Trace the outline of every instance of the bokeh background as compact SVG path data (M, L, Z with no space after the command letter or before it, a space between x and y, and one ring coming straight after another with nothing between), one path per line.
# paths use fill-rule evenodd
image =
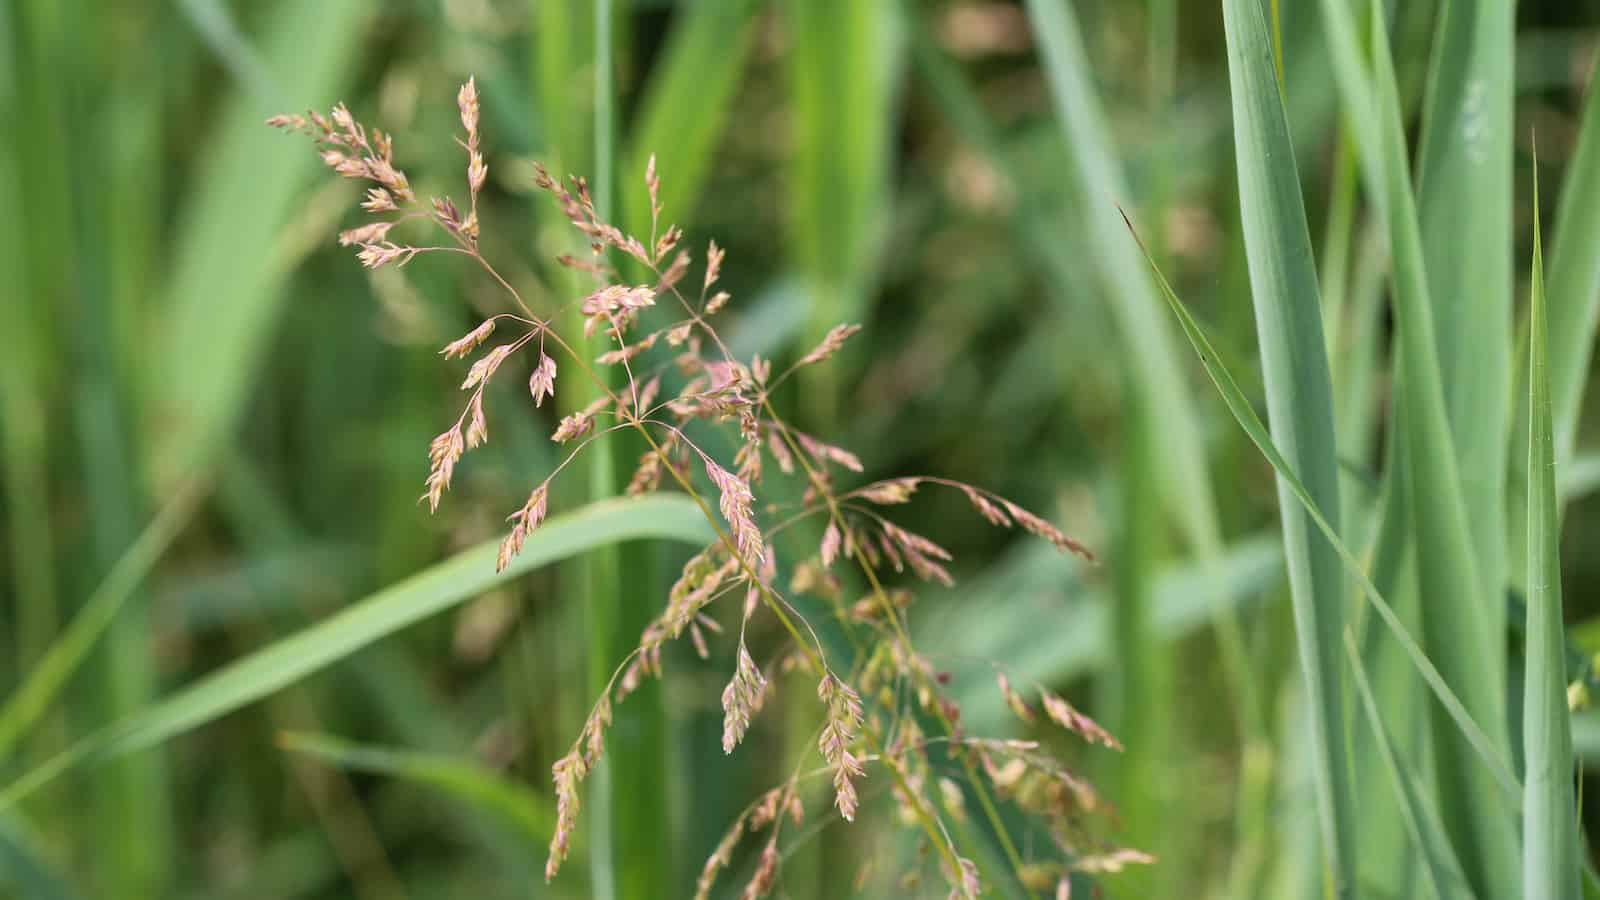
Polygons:
M1296 673L1271 471L1234 426L1125 251L1122 203L1247 390L1259 398L1255 334L1239 228L1220 10L1212 2L1076 0L1044 24L1015 3L824 0L611 3L611 140L596 160L596 5L576 0L5 1L0 7L0 660L0 698L36 670L82 610L114 610L44 710L0 752L0 784L218 668L490 538L552 463L551 420L514 387L490 395L495 440L469 456L437 516L418 505L430 439L457 414L459 370L436 351L504 302L483 276L448 258L368 273L333 238L359 221L359 187L322 169L306 142L265 128L267 115L342 102L394 135L398 159L422 194L463 192L455 88L471 74L480 84L490 181L482 214L486 253L540 304L567 299L551 259L569 239L532 183L531 160L590 175L610 161L620 220L641 224L644 160L658 154L669 218L728 248L726 334L739 351L790 360L840 319L865 324L847 351L784 403L801 428L858 451L871 478L926 472L985 485L1048 515L1104 558L1092 568L973 517L958 498L923 498L907 515L957 555L957 588L926 592L911 616L919 643L950 671L970 729L1016 735L985 660L1067 693L1120 732L1126 755L1050 738L1120 806L1121 839L1161 855L1159 871L1106 880L1113 896L1307 896L1317 868L1306 773L1297 765ZM240 709L129 756L76 768L0 814L0 896L137 898L684 897L733 814L784 774L816 722L807 687L782 685L738 754L720 753L718 693L732 662L725 640L704 663L678 647L664 682L630 699L611 740L612 797L588 796L575 859L550 887L541 878L553 807L547 769L575 735L595 687L658 606L686 547L625 547L615 621L595 626L581 559L497 586ZM1560 189L1600 38L1600 3L1526 0L1518 9L1516 133L1536 132L1547 206ZM781 897L944 896L940 881L875 784L865 821L845 828L818 811L784 862ZM1349 156L1314 4L1282 4L1287 98L1317 247ZM1593 437L1581 437L1565 531L1567 612L1579 644L1600 636L1600 519ZM1342 332L1350 345L1384 356L1383 259L1360 212L1353 245L1322 260L1365 314ZM1339 402L1364 410L1341 448L1350 492L1370 491L1381 459L1386 383L1340 384ZM1416 108L1440 1L1392 3L1402 96ZM1219 607L1239 626L1252 683L1230 682L1211 626ZM1517 260L1529 258L1532 160L1518 138ZM720 889L734 897L754 862L742 851ZM1136 433L1138 396L1155 397L1157 430ZM1580 720L1579 751L1600 743ZM1208 541L1221 563L1196 563Z

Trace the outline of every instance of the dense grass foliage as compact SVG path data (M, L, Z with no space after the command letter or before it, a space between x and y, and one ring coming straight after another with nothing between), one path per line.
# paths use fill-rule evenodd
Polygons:
M714 860L707 896L1011 896L1072 897L1599 897L1582 774L1599 761L1600 403L1591 387L1600 291L1600 3L1543 0L1280 1L417 0L413 3L9 0L0 24L0 457L0 898L690 897ZM592 278L554 259L590 251L538 182L534 161L587 178L597 217L648 236L655 192L695 254L694 289L709 239L727 251L718 331L732 356L786 370L843 320L864 327L771 398L771 419L857 454L863 470L758 490L757 518L886 479L931 473L1009 496L1094 550L1095 562L981 521L969 496L925 489L884 514L951 551L954 588L842 564L837 600L794 575L849 543L814 518L771 538L788 615L727 616L732 629L664 645L662 672L616 705L602 761L569 797L550 778L696 550L738 524L672 484L644 498L619 498L648 446L648 429L599 444L551 487L548 518L497 572L504 520L570 450L547 439L560 421L633 377L583 384L565 358L549 403L510 376L486 387L494 440L471 451L430 516L428 443L461 408L461 366L437 351L506 307L505 286L576 335ZM462 85L473 75L489 179L473 192L474 242L493 272L440 252L365 270L336 236L360 223L363 187L334 176L266 117L341 103L389 133L418 198L463 192ZM1034 821L1036 784L970 736L1029 740L1111 805L1069 840ZM895 657L856 731L841 685ZM738 424L693 436L724 462L741 447ZM570 860L546 886L545 848L568 829ZM619 282L651 279L646 264L612 249ZM869 757L863 778L839 776L844 744ZM877 733L876 710L915 709ZM806 817L763 826L792 801Z

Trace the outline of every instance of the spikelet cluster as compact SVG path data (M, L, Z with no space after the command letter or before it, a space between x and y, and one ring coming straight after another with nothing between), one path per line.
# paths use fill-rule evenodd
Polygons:
M490 400L499 414L537 416L571 377L593 385L593 401L560 414L550 438L565 454L510 515L495 565L505 571L547 519L554 482L585 448L618 432L636 435L646 447L626 488L630 497L675 488L698 500L718 538L690 559L631 654L620 664L571 747L550 767L557 808L545 875L553 879L572 849L584 782L599 761L614 708L648 677L662 677L665 645L686 636L701 659L715 660L727 616L738 617L731 676L722 693L724 750L730 753L747 737L778 678L814 678L821 707L815 747L839 817L850 823L862 812L858 786L872 765L886 770L901 823L940 837L933 848L952 898L978 897L983 887L977 868L950 837L944 819L966 820L968 791L990 812L989 791L1037 821L1031 827L1049 837L1060 859L1031 864L1062 875L1149 861L1136 851L1106 846L1085 837L1084 814L1103 807L1090 786L1031 742L985 740L964 734L960 707L945 689L951 679L911 645L907 620L916 599L916 581L953 585L952 553L896 519L925 489L959 490L981 519L997 527L1021 529L1092 562L1090 551L1046 519L982 488L931 476L907 476L848 486L866 467L854 452L799 429L778 415L772 398L799 370L832 360L864 326L839 323L785 368L764 357L736 358L711 323L734 299L720 287L728 254L715 240L705 246L699 278L682 229L664 221L656 159L645 166L652 224L648 235L630 234L603 218L583 177L558 178L535 163L532 179L588 245L588 254L561 254L556 261L594 281L548 310L536 311L479 249L488 174L478 87L471 78L456 93L465 163L465 200L418 196L395 161L391 137L361 124L343 103L325 114L274 116L268 124L313 137L323 161L339 175L368 183L360 208L367 221L338 235L368 269L405 264L429 252L464 258L507 295L507 309L482 320L438 351L464 369L460 413L430 444L422 501L437 512L466 454L488 442ZM735 820L701 871L696 896L707 897L719 872L733 864L742 835L766 831L741 896L767 897L778 879L781 822L800 823L804 811L796 774L763 795ZM790 595L823 598L858 639L858 658L835 664ZM1044 718L1096 744L1119 749L1115 738L1060 697L1040 688ZM787 529L812 529L821 536L803 558L780 560L775 536ZM1040 720L1036 708L1000 674L1006 704L1030 724ZM553 324L562 308L576 308L582 334L565 334ZM488 392L507 370L527 379L527 391ZM936 745L964 770L941 770L927 750ZM871 591L849 603L843 593L864 584ZM770 663L763 672L752 646Z
M860 698L856 691L829 673L824 675L818 686L818 695L825 707L825 719L819 742L819 748L833 774L836 807L845 821L854 821L858 806L858 795L853 781L864 774L859 759L853 749L857 741L862 723L862 711Z

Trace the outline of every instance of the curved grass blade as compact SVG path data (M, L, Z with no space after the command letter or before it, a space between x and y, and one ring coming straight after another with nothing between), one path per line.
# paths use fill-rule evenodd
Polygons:
M1503 750L1484 732L1375 586L1358 561L1331 526L1282 455L1229 371L1223 367L1215 350L1150 257L1146 254L1161 290L1232 415L1274 469L1333 548L1387 628L1406 651L1415 668L1499 786L1508 802L1518 803L1521 788L1508 763Z
M601 501L549 519L527 542L521 554L500 574L493 571L499 541L485 542L360 601L336 615L241 658L149 708L86 737L0 791L0 810L4 810L70 768L158 744L249 704L353 654L373 642L538 567L625 539L657 538L692 542L709 541L714 537L695 503L679 495L660 495L641 499Z
M1394 791L1404 828L1422 864L1420 868L1433 896L1439 900L1472 897L1472 892L1435 811L1428 805L1427 794L1415 773L1406 770L1385 725L1353 635L1348 630L1344 637L1345 652L1350 662L1358 698L1376 742L1379 754Z
M68 680L84 663L94 645L116 619L118 613L187 522L200 492L198 482L189 482L176 493L121 556L67 626L0 709L0 760L7 758L23 736L48 709Z
M1271 35L1259 0L1225 0L1223 7L1228 56L1241 214L1272 434L1313 501L1331 517L1328 526L1337 536L1340 501L1331 387L1322 322L1319 286ZM1336 897L1351 897L1356 889L1355 834L1338 642L1344 630L1346 582L1336 554L1303 511L1294 509L1286 480L1279 479L1279 492L1283 533L1302 677L1311 714L1313 771L1323 848Z
M1566 690L1566 645L1563 627L1559 553L1560 507L1556 487L1551 385L1547 349L1549 342L1537 200L1537 165L1535 161L1534 242L1530 302L1529 365L1528 499L1526 661L1523 710L1524 780L1522 886L1524 900L1551 900L1578 896L1579 842L1573 787L1573 751Z

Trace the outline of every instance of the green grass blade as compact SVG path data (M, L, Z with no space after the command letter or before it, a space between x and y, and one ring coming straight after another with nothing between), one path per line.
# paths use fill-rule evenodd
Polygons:
M1356 799L1362 818L1357 839L1364 888L1404 897L1418 876L1406 837L1401 830L1399 800L1379 772L1386 768L1376 734L1369 728L1358 733L1353 747L1354 773L1358 787ZM1385 448L1385 479L1371 514L1370 577L1378 591L1391 600L1408 633L1421 633L1421 605L1417 586L1405 459L1394 441ZM1413 771L1425 771L1427 714L1424 696L1401 647L1386 638L1384 624L1369 615L1359 615L1362 662L1392 731L1395 754Z
M1113 667L1104 686L1109 726L1128 750L1108 767L1116 789L1113 795L1127 825L1126 842L1160 858L1173 858L1181 829L1165 813L1166 799L1176 786L1171 763L1174 708L1173 675L1170 650L1158 640L1152 614L1153 587L1161 522L1154 489L1159 426L1138 403L1139 391L1130 388L1121 466L1121 518L1115 563L1116 599L1113 605ZM1168 896L1176 889L1175 867L1142 867L1119 878L1119 889L1133 896Z
M1340 502L1331 388L1313 252L1267 23L1258 0L1225 0L1224 9L1241 211L1272 435L1314 503L1332 517L1328 525L1336 533ZM1356 887L1354 824L1338 644L1344 629L1346 582L1332 545L1315 533L1315 525L1291 503L1286 481L1279 480L1282 525L1302 674L1313 732L1314 779L1323 846L1336 897L1352 896Z
M623 757L608 755L596 768L591 781L592 813L587 823L590 840L589 868L593 895L604 900L627 895L641 880L646 884L663 878L664 849L662 757L657 743L662 712L658 695L647 695L624 713L625 724L639 736L639 753ZM626 591L621 547L609 545L596 548L584 557L583 607L587 633L587 701L605 690L613 667L627 650L636 630L622 624L631 611L626 597L642 597L642 590ZM589 173L597 215L604 221L612 221L614 205L616 118L614 74L614 8L612 0L591 2L593 47L592 128L593 166ZM616 495L618 486L616 441L604 441L592 446L587 462L588 500L597 501ZM603 335L589 347L610 345Z
M1386 203L1381 170L1381 133L1371 111L1373 107L1372 92L1356 20L1350 9L1353 0L1321 0L1320 7L1324 34L1329 50L1329 58L1344 114L1343 123L1354 142L1363 185L1368 198L1381 215Z
M107 575L34 667L30 668L24 680L0 708L0 760L7 759L20 740L50 707L72 675L78 671L94 646L188 520L197 499L198 486L193 482L176 493L116 562Z
M599 215L609 221L617 206L615 161L617 118L614 47L614 4L555 0L533 4L535 97L547 142L538 152L554 173L588 175ZM589 783L591 815L586 818L592 893L605 899L641 889L639 883L660 880L668 858L664 836L663 753L648 749L659 742L664 714L659 693L648 689L619 712L619 726L638 735L641 753L604 759ZM586 602L569 613L571 627L581 627L588 640L562 651L573 655L558 666L583 672L581 691L567 691L560 699L562 729L574 729L622 655L632 648L648 589L636 580L642 568L631 560L625 566L622 548L605 545L562 568L562 586L585 597ZM617 493L619 459L630 459L608 440L593 445L582 461L582 500L599 501ZM588 249L552 203L538 203L540 226L559 236L557 244L580 258L588 255ZM575 297L592 290L592 278L564 267L549 272L551 287L560 298ZM580 378L563 385L557 394L563 413L581 409L602 392ZM592 357L612 347L603 333L583 342L578 350ZM581 317L575 306L566 315L567 326L576 332ZM642 178L643 171L625 173L630 181Z
M1104 225L1116 206L1131 200L1101 107L1088 77L1090 71L1079 28L1065 0L1028 0L1027 9L1040 50L1075 179L1086 200L1087 234L1094 246L1090 255L1112 300L1111 309L1140 390L1148 400L1153 416L1162 423L1164 468L1162 484L1166 507L1177 511L1178 523L1193 546L1215 550L1220 542L1211 481L1205 463L1204 446L1179 365L1177 346L1134 243L1118 229Z
M875 276L889 210L895 97L901 60L900 3L859 3L853 0L787 0L784 11L789 41L788 85L794 131L788 190L790 201L789 228L794 262L810 295L807 340L816 340L837 322L859 318ZM807 393L815 414L825 419L838 402L833 379L837 366L815 368L809 375L815 387Z
M1548 358L1556 458L1563 468L1559 476L1571 476L1582 404L1590 372L1597 323L1600 319L1600 256L1593 249L1600 240L1600 207L1593 198L1600 195L1600 67L1590 78L1576 149L1566 165L1567 173L1556 210L1554 239L1546 284L1548 311ZM1509 568L1513 581L1528 571L1525 525L1530 475L1524 454L1511 454L1508 493ZM1516 412L1512 434L1523 435L1529 428L1528 392L1522 389L1519 372L1518 389L1513 392ZM1563 487L1563 501L1572 500Z
M1488 615L1489 603L1503 603L1500 587L1488 585L1479 578L1462 482L1445 403L1426 265L1406 157L1406 141L1387 34L1375 11L1371 31L1375 112L1382 138L1380 150L1393 261L1394 308L1400 357L1398 439L1406 457L1423 613L1423 633L1429 655L1497 750L1508 748L1505 683L1496 666L1487 662L1496 658L1504 636L1492 630L1503 617ZM1473 762L1474 750L1450 720L1436 712L1433 729L1441 814L1478 895L1492 897L1514 896L1518 869L1515 823L1488 773Z
M1232 415L1266 459L1334 549L1386 627L1405 650L1415 668L1501 790L1505 799L1515 802L1521 788L1509 766L1503 745L1495 742L1471 716L1460 699L1404 625L1326 518L1282 455L1230 372L1224 367L1208 339L1147 254L1147 258L1163 294Z
M354 653L377 640L537 568L607 544L634 539L657 538L703 543L715 537L695 504L682 496L661 495L642 499L602 501L549 519L527 542L522 553L500 574L493 571L499 540L485 542L352 605L336 615L236 661L149 708L89 736L0 792L1 811L70 768L158 744L260 699Z
M734 96L740 86L755 33L755 14L762 0L734 0L727 2L680 5L662 60L652 69L637 116L630 125L622 174L622 195L625 224L630 233L648 235L651 218L643 177L649 157L654 153L661 178L660 198L668 220L682 225L691 220L711 168Z
M1534 242L1530 296L1528 473L1528 548L1526 651L1523 712L1524 777L1522 887L1524 900L1553 900L1577 896L1579 867L1577 816L1573 792L1573 752L1567 700L1560 562L1560 507L1556 488L1552 401L1547 349L1549 341L1538 218L1537 179L1534 175Z
M49 360L52 342L49 304L27 302L42 295L31 286L47 263L40 258L30 259L30 241L48 240L48 235L37 235L30 195L41 190L41 170L29 165L31 154L48 153L52 143L14 128L0 147L0 205L20 212L0 223L0 270L11 274L0 288L0 333L7 335L7 363L0 367L0 478L6 510L5 528L9 564L6 579L14 599L11 650L19 672L29 669L55 633L57 622L52 515L49 500ZM17 33L19 4L9 4L0 14L0 54L7 59L0 74L0 113L9 121L27 121L45 101L39 94L48 89L29 65L28 37Z
M390 776L434 789L474 810L488 813L510 827L526 848L536 849L548 842L553 832L553 814L546 796L465 757L358 744L328 735L289 732L279 735L279 746L287 751L309 755L345 770Z
M1590 78L1577 147L1567 166L1567 176L1557 205L1547 291L1549 334L1548 356L1556 456L1558 462L1570 459L1575 451L1578 420L1595 340L1596 326L1600 318L1600 254L1593 249L1600 243L1600 185L1600 68L1596 68Z
M1081 31L1067 0L1031 0L1025 5L1037 41L1076 188L1083 199L1084 227L1099 280L1111 299L1110 307L1124 357L1130 361L1132 386L1152 418L1161 423L1163 438L1162 464L1157 472L1163 507L1170 510L1189 545L1203 564L1217 564L1223 550L1218 506L1206 460L1205 444L1181 369L1179 349L1133 240L1105 222L1113 209L1131 198L1093 82ZM1240 728L1247 744L1265 747L1266 737L1253 662L1246 651L1241 626L1219 597L1214 622L1230 694L1237 699Z
M273 77L249 41L240 31L231 10L219 0L180 0L176 5L211 51L212 55L224 66L230 77L248 92L267 97L274 88Z
M1472 892L1434 810L1428 804L1428 793L1414 773L1406 770L1389 734L1353 636L1347 630L1344 642L1361 708L1376 742L1383 765L1397 800L1401 819L1432 895L1439 900L1472 897Z
M1423 113L1424 128L1418 153L1417 204L1445 405L1456 455L1476 574L1485 588L1478 593L1485 630L1493 636L1505 633L1505 499L1510 405L1512 262L1512 138L1514 5L1504 0L1457 0L1440 16ZM1480 662L1499 681L1505 680L1505 642L1497 640L1491 646L1500 650Z
M286 296L282 288L286 273L283 259L260 249L273 246L300 196L296 188L317 166L305 153L287 152L282 139L261 124L283 104L325 106L335 101L342 74L357 60L356 43L370 7L365 1L328 5L315 0L297 0L273 8L261 44L261 55L278 91L275 95L239 94L232 98L215 135L209 137L200 172L183 214L169 282L166 322L157 332L167 341L155 358L163 364L156 374L154 421L162 423L150 455L159 483L174 482L197 466L209 465L242 414L258 364L262 361Z

